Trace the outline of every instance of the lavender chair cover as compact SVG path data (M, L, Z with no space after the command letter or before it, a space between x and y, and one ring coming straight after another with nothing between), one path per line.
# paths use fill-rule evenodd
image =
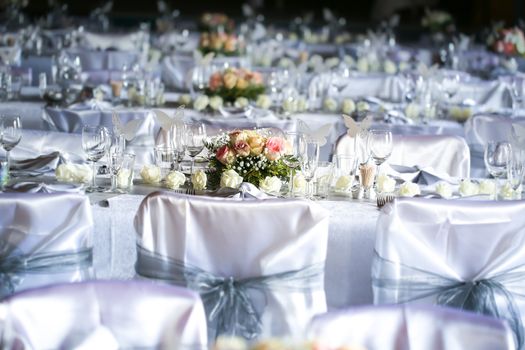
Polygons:
M475 311L507 320L514 333L519 349L523 344L523 312L525 308L524 290L525 257L521 248L525 239L524 201L501 202L491 201L438 200L415 198L397 200L382 211L378 220L376 235L375 256L372 271L372 281L375 304L405 303L428 304L440 304Z
M470 174L470 155L468 146L463 138L457 136L437 135L401 135L393 134L393 148L392 153L387 162L387 164L409 166L416 166L420 168L431 168L436 171L446 174L453 177L464 178L468 178ZM354 154L354 139L345 133L338 141L336 145L335 154Z
M368 306L349 309L317 316L310 324L307 334L308 338L315 339L330 348L337 348L343 346L360 346L369 350L408 350L415 349L438 350L461 350L466 349L489 350L509 350L514 349L511 329L502 321L489 317L453 309L433 306L395 305L387 306Z
M0 196L0 253L0 293L5 296L17 291L53 283L81 281L92 277L92 250L93 220L88 198L82 195L65 193L50 194L36 193L32 194L20 193L5 193Z
M0 343L3 349L186 349L207 349L206 321L202 303L196 293L180 288L142 282L97 281L80 283L55 285L16 294L0 303Z
M315 204L306 201L273 199L244 201L234 199L202 198L157 192L146 197L139 208L135 220L135 228L137 232L138 257L136 267L138 273L144 275L147 270L154 275L160 273L165 281L176 280L176 272L163 271L177 262L201 271L195 274L197 279L186 279L186 283L196 289L209 273L225 281L216 288L226 288L230 280L243 292L254 309L250 317L240 310L237 321L244 319L245 323L238 324L227 332L246 337L256 336L257 331L250 327L253 317L259 315L262 324L259 335L272 336L300 334L312 316L326 310L326 303L321 269L311 275L313 284L299 286L300 282L297 277L289 276L281 280L274 276L293 274L289 271L300 272L311 271L313 266L323 266L326 257L328 226L328 213ZM208 308L209 325L207 329L212 340L216 335L222 319L235 311L231 304L217 314ZM273 279L265 286L253 287L253 279L263 282L268 278ZM160 256L153 264L141 257L153 254ZM226 302L230 292L226 291L226 295L218 298L219 302ZM245 280L252 280L246 288L242 286ZM206 297L206 288L199 290Z

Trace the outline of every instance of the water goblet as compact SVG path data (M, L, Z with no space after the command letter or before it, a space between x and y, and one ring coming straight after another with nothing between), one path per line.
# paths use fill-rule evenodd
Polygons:
M123 161L123 154L118 152L109 152L108 155L110 175L111 181L111 185L110 189L106 190L106 192L112 192L110 193L120 192L117 185L117 176L120 171L122 167Z
M10 156L10 152L13 148L17 146L21 139L22 133L22 129L21 118L18 116L2 116L0 119L0 143L2 147L6 152L7 170L7 174L5 178L9 179Z
M176 123L171 127L170 135L171 145L174 151L175 155L173 167L176 170L182 171L181 167L181 163L183 160L186 150L186 146L184 138L185 138L185 132L186 128L185 124L181 123Z
M302 172L307 184L307 199L313 199L311 187L311 181L315 176L318 165L319 160L320 146L318 141L305 136L306 137L301 138L300 159L301 159L300 163Z
M110 146L110 135L107 129L102 126L93 126L85 125L82 130L82 146L84 151L87 155L88 160L92 161L92 178L91 185L86 188L86 192L95 192L103 190L96 185L96 179L97 169L96 164L107 152Z
M489 141L485 147L484 156L484 162L488 172L491 176L495 178L495 197L497 200L498 192L498 179L504 177L507 172L507 167L511 159L512 155L512 148L510 143L502 141Z
M393 146L392 135L391 131L385 130L370 130L368 137L368 148L369 148L371 157L377 167L377 171L375 173L376 179L379 172L381 166L390 156L392 152Z
M512 98L512 108L514 113L522 106L524 90L524 78L519 76L513 76L510 82L510 90Z
M154 148L155 154L155 161L156 165L160 168L161 172L161 177L164 178L168 174L172 167L175 161L175 150L170 146L160 145Z
M450 103L452 98L458 91L459 90L460 78L459 74L456 72L447 72L442 74L441 81L441 87L442 91L446 94L449 104Z
M286 149L285 153L282 158L283 162L290 169L289 174L289 196L292 197L294 196L294 174L296 170L300 165L300 157L301 139L304 137L303 134L296 132L287 132L284 136L286 144Z
M204 143L206 136L206 129L204 124L197 122L187 123L185 127L184 142L188 153L191 159L190 179L193 174L194 169L195 157L202 151L204 147Z
M507 179L515 193L519 189L522 183L525 171L525 165L523 157L522 151L513 149L512 155L507 166Z

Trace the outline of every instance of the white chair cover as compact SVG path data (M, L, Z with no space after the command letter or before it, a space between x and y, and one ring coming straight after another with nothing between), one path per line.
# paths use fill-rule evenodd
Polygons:
M468 178L470 174L470 154L468 146L464 139L458 136L436 135L399 135L393 134L393 151L386 163L394 165L413 166L417 166L420 168L433 168L435 171L447 174L453 177L464 178ZM354 154L354 139L347 134L345 134L337 141L335 154Z
M184 289L150 283L105 281L89 282L50 286L21 293L5 300L0 306L0 343L2 348L31 349L197 349L206 349L206 319L200 298L195 293Z
M317 316L309 326L308 338L315 339L324 345L332 349L344 346L361 346L368 350L409 350L414 349L437 350L461 350L466 349L489 350L509 350L514 349L511 330L504 322L493 318L448 308L425 306L403 305L393 306L368 306L340 311Z
M85 280L92 276L92 250L93 220L88 198L82 195L65 193L55 194L47 194L5 193L0 196L0 253L0 293L3 297L13 292L43 285L60 282L69 282Z
M123 34L99 34L87 32L84 33L82 39L82 44L84 47L103 50L112 49L127 51L141 49L137 45L147 39L148 35L145 33L138 31L138 32Z
M232 278L239 283L243 279L268 276L295 271L300 272L311 266L324 266L328 235L328 213L316 204L307 201L274 199L241 201L233 199L205 198L178 195L158 192L150 195L143 201L135 218L135 228L137 232L137 245L147 250L227 279ZM315 274L316 286L291 287L279 286L280 280L275 281L277 286L257 289L247 287L246 291L256 312L261 316L263 336L300 334L313 315L327 310L322 276ZM209 322L208 332L211 339L216 336L213 322ZM166 267L161 262L150 267L161 272ZM140 248L136 268L141 272ZM237 335L245 335L241 329L235 328ZM225 313L234 311L231 306L226 308ZM171 276L164 274L168 282ZM197 282L186 282L195 286Z
M396 200L382 211L378 220L375 249L376 255L372 270L374 300L375 304L405 303L439 304L468 309L491 315L499 314L501 318L507 319L517 338L518 344L523 344L522 314L525 310L524 286L525 254L522 247L525 242L525 201L499 202L490 201L438 200L413 198Z

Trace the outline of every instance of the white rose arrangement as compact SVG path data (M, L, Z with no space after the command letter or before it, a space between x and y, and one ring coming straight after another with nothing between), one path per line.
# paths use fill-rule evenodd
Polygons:
M386 174L379 174L377 177L376 181L377 191L381 193L393 193L395 190L396 180Z
M62 182L66 182L87 183L91 180L92 176L92 170L90 166L86 164L79 164L65 163L58 166L55 171L55 175L57 180Z
M356 105L354 101L350 98L346 98L344 99L343 99L341 108L342 112L348 115L350 115L355 112L356 108Z
M235 107L240 108L244 108L248 106L249 102L249 100L245 97L239 97L235 100L234 105Z
M304 193L306 188L306 181L303 175L304 174L297 172L293 178L294 193Z
M117 179L117 187L123 189L127 189L130 185L130 176L132 176L130 169L123 169L125 168L118 170L116 181ZM131 181L132 183L132 178Z
M459 189L459 194L464 197L465 196L471 196L479 194L479 185L473 182L469 179L465 179L460 182Z
M215 111L219 110L223 105L223 99L219 96L213 96L209 98L209 106Z
M181 187L186 182L186 178L184 174L182 172L178 171L171 171L166 175L165 180L165 184L167 188L172 189L176 189Z
M411 102L405 108L405 114L407 118L412 119L418 119L420 114L420 107L417 103Z
M387 60L384 61L383 66L384 72L388 74L396 74L397 70L397 66L395 62L387 59Z
M297 97L296 102L296 108L297 112L303 112L307 110L308 106L307 100L305 96L301 95Z
M282 186L282 182L278 177L274 176L267 176L265 179L261 180L259 184L259 188L263 191L267 193L274 194L279 194L280 191Z
M268 109L271 107L272 103L272 102L271 98L267 95L262 94L258 96L256 102L256 106L263 109Z
M327 58L324 63L326 68L330 70L338 66L340 62L340 59L337 57L330 57L332 58Z
M236 189L239 188L243 181L243 177L240 176L237 172L232 169L230 169L222 173L220 181L220 187L223 188L227 187L228 188L232 188Z
M369 71L369 63L367 58L366 57L362 57L357 60L356 67L359 72L361 72L365 73Z
M479 194L492 195L490 196L494 197L496 190L496 185L494 181L489 179L484 179L480 182L479 187Z
M500 198L504 200L511 200L517 198L518 191L514 190L511 183L507 181L502 187L499 193ZM521 193L521 190L519 190L519 193Z
M421 193L419 185L415 183L409 182L404 182L399 188L398 195L404 197L413 197L420 194Z
M342 175L336 180L335 187L335 191L340 192L346 192L350 191L353 183L353 178L349 175Z
M356 62L354 58L353 57L349 55L346 55L343 57L343 61L349 68L353 68L355 66Z
M356 106L357 111L360 112L365 112L370 110L370 106L367 102L363 101L359 101Z
M334 98L328 97L323 101L323 106L325 110L330 112L334 112L337 110L338 106L337 102Z
M205 172L201 169L198 169L191 177L191 181L194 189L198 190L202 190L206 189L207 183L207 176ZM222 184L222 180L221 178L221 182Z
M178 103L182 105L189 106L191 104L192 100L190 95L188 94L181 94L178 99Z
M293 113L297 111L297 102L295 99L291 98L287 98L283 100L282 107L283 111L290 113Z
M452 193L453 193L451 186L446 182L440 182L436 184L435 188L435 192L441 196L443 198L448 199L452 197Z
M205 95L201 95L197 97L193 103L193 108L198 111L202 111L207 108L207 107L209 104L209 97Z
M160 183L161 179L161 170L159 166L153 165L145 164L147 165L144 165L140 172L141 177L144 182L148 184L156 184Z

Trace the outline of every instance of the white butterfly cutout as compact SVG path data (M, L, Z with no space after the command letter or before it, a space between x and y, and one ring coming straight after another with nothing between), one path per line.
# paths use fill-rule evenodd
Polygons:
M124 126L122 123L117 113L113 113L112 117L112 121L114 129L118 135L122 135L127 141L131 141L135 137L139 127L142 122L142 119L135 119L128 121Z
M158 121L162 128L166 130L171 130L172 126L176 125L180 125L183 121L184 110L184 106L180 106L175 112L173 117L171 117L166 113L160 110L153 110Z
M195 65L200 66L208 66L211 62L213 59L215 55L215 53L211 52L205 55L202 55L201 51L195 50L193 56L195 63Z
M302 120L298 119L297 121L298 125L298 131L306 135L311 139L319 143L319 147L325 145L327 141L327 137L331 130L332 126L331 124L326 124L315 130L311 130L309 126Z
M372 123L373 119L372 115L369 115L360 122L356 122L352 117L345 114L343 114L344 122L345 126L349 129L348 130L347 132L349 136L354 137L359 133L362 133L368 131Z

